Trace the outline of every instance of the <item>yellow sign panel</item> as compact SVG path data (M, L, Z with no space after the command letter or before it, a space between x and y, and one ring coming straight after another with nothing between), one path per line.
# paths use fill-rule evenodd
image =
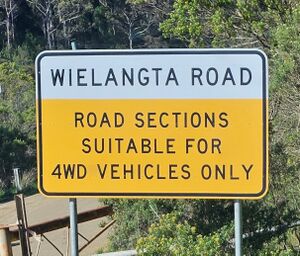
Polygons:
M85 51L43 52L37 59L37 89L38 111L39 188L42 193L48 196L154 197L191 198L245 198L254 199L261 198L267 192L267 101L266 60L264 54L259 51L243 50L228 51L176 50L174 51Z

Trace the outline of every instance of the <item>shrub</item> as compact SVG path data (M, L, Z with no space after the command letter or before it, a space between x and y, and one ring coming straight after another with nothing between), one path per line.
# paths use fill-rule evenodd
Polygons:
M228 226L225 226L216 232L206 236L200 235L196 233L196 228L192 226L186 221L179 221L179 213L170 213L162 216L158 223L152 224L149 229L149 234L145 237L138 239L137 248L139 255L149 256L154 255L175 256L179 256L183 255L187 256L204 255L210 256L227 255L232 255L232 250L229 242L233 232L232 225Z

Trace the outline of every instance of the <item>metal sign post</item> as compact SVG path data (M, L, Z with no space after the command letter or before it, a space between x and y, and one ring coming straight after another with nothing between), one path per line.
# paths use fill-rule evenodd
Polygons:
M242 214L241 201L239 200L235 200L234 203L234 217L235 235L235 256L242 256Z
M70 222L70 238L71 252L71 256L78 256L78 235L77 216L77 202L76 198L70 198L69 201ZM75 42L71 42L71 44L72 50L76 50L76 44Z
M78 256L78 236L77 217L77 202L76 198L70 198L69 201L70 219L70 240L71 252L71 256Z

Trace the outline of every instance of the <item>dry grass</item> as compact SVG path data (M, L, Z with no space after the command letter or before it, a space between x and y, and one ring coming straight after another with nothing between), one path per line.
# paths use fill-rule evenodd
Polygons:
M2 180L0 178L0 199L5 195L7 187L6 183Z
M36 169L32 169L32 170L24 172L20 180L20 184L22 188L23 189L24 189L31 186L35 183L36 183Z

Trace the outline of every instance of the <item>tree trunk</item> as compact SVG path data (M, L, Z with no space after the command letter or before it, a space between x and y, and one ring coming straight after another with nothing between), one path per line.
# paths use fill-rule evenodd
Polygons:
M6 35L7 41L6 39L7 43L7 49L9 50L11 47L10 32L10 22L8 17L7 16L6 23Z
M6 22L6 33L7 49L9 49L13 46L12 45L14 38L14 10L16 7L13 2L13 0L6 0L4 4L6 15L5 24Z
M53 11L50 7L49 16L49 29L48 31L49 37L51 48L52 49L54 49L56 45L56 40L54 28L53 19Z
M51 50L52 48L51 40L50 31L50 26L49 21L47 18L46 25L46 31L47 45L48 49Z
M133 39L132 30L132 26L130 22L129 24L129 34L128 32L129 45L130 49L133 49Z
M11 11L11 35L12 43L14 41L15 37L15 30L14 27L15 29L14 22L15 17L14 16L15 12L13 11Z

